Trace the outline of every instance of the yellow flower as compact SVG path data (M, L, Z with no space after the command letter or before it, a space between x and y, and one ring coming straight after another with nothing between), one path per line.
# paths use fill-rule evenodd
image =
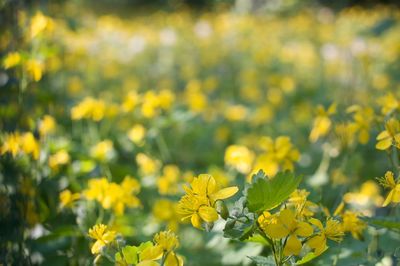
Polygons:
M347 210L341 215L342 219L342 228L344 232L350 232L355 239L361 240L362 238L362 233L367 226L365 222L359 219L359 216L354 212Z
M52 20L48 17L44 16L41 12L37 12L34 17L32 17L30 28L30 32L31 38L34 38L35 37L46 29L52 25Z
M327 135L331 127L332 123L330 117L332 115L336 113L336 104L334 103L329 106L328 110L325 110L320 104L317 108L317 116L314 120L313 125L309 138L311 142L316 142L319 138L324 136Z
M34 81L39 81L42 77L44 70L44 66L43 62L40 61L35 59L31 59L26 62L26 70L27 72L31 77Z
M138 125L134 125L129 131L128 134L128 138L137 145L142 144L144 138L146 134L146 130L144 126L140 124L136 124Z
M294 167L294 163L300 158L300 153L294 146L291 141L289 137L285 136L279 136L274 140L269 137L262 137L259 142L259 146L265 151L256 158L252 173L247 177L249 182L252 176L252 175L256 173L260 168L266 173L268 177L272 178L280 170L288 170L292 171Z
M88 236L96 240L91 249L92 254L96 254L100 253L102 248L108 245L113 242L116 236L116 232L107 230L107 226L103 224L99 224L94 226L89 230Z
M324 252L328 247L326 244L328 238L334 241L339 242L343 239L344 234L343 229L340 222L332 219L328 219L326 223L326 227L324 228L321 222L318 219L312 218L308 221L315 225L320 231L319 233L308 240L307 243L314 251L315 254L318 255Z
M241 173L246 174L251 170L252 165L254 158L254 153L247 148L248 147L237 145L231 145L225 150L225 154L224 158L225 164L234 168Z
M113 158L115 152L113 146L113 142L110 140L105 140L98 143L90 149L90 155L94 158L100 161L107 161Z
M391 190L390 191L383 204L383 208L384 207L388 205L392 202L395 203L399 203L400 201L400 180L395 180L393 172L389 171L387 171L384 177L378 178L379 183L385 188L389 188Z
M138 181L134 179L129 176L126 176L120 185L113 182L108 182L106 178L93 179L89 180L88 184L88 188L83 193L88 200L96 200L101 204L103 208L108 209L112 208L116 215L122 215L124 212L126 206L133 208L140 206L140 200L135 196L140 190L140 185Z
M352 113L354 122L352 123L351 124L353 128L357 131L358 135L358 141L362 144L366 144L369 140L370 135L369 133L371 126L372 123L374 119L374 111L371 107L367 107L363 108L357 105L352 105L354 106L350 106L347 110L348 113Z
M136 155L136 161L139 166L139 169L142 175L147 176L153 175L159 170L160 162L157 160L153 159L145 154L144 153L140 153Z
M175 165L165 165L163 169L163 175L157 180L158 190L161 195L169 194L172 195L177 193L178 192L178 188L177 183L180 176L180 172L179 168Z
M5 136L3 143L0 149L1 153L1 154L5 154L7 152L11 153L13 157L17 157L16 156L20 151L20 134L17 132L13 133L11 133Z
M171 231L162 231L164 232L157 233L154 237L154 243L159 246L161 247L164 252L169 252L177 248L178 248L179 244L178 237Z
M310 217L314 215L316 209L318 209L318 205L312 202L307 200L307 198L310 193L307 191L303 189L302 190L296 189L290 196L288 200L288 205L293 205L295 209L297 217Z
M377 137L377 141L376 148L380 150L385 150L389 148L393 145L397 147L398 148L400 148L400 123L397 119L392 118L386 122L385 125L385 130L381 132L380 133Z
M49 115L45 115L39 124L39 132L41 136L45 136L49 134L54 132L56 125L55 119L51 116Z
M311 225L306 222L300 221L297 220L293 211L289 209L283 209L279 214L277 219L277 223L273 223L266 225L264 230L266 234L272 238L277 239L281 239L287 237L286 243L283 252L285 256L293 255L297 255L300 253L302 246L301 242L298 238L298 236L303 237L307 237L312 235L313 229Z
M3 65L5 69L8 69L18 65L21 61L21 55L17 52L12 52L8 54L7 55L3 62Z
M182 220L190 218L193 226L197 228L201 228L202 221L212 223L218 219L218 214L214 206L216 201L228 198L234 195L238 191L238 187L230 187L222 189L218 189L215 179L211 175L201 174L191 182L191 188L185 186L186 195L182 197L178 204L178 212L183 216Z
M99 121L103 119L105 115L106 111L106 104L103 100L99 100L91 98L92 97L87 97L71 109L71 116L72 120L80 120L85 118L94 120L95 121Z
M38 142L35 138L33 134L30 132L26 132L28 133L24 133L21 137L21 149L27 154L32 154L33 158L35 159L39 159L40 151L39 143Z
M130 91L126 96L122 104L122 111L125 112L129 112L133 110L137 105L139 103L140 97L136 91Z
M61 150L59 151L53 155L52 154L49 158L49 167L55 170L61 165L65 165L66 164L70 161L70 157L67 151L63 150Z
M60 207L63 208L68 207L72 207L73 203L80 198L80 194L78 193L73 193L69 190L65 190L61 192L59 196L60 198Z
M167 199L162 199L158 200L154 203L152 212L156 220L167 223L167 227L169 230L176 231L178 230L180 219L177 211L178 205L176 202L171 201Z

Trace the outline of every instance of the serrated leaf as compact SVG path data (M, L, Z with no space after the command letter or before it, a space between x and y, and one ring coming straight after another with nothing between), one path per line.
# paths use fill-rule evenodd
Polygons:
M292 192L297 188L301 180L301 176L297 177L292 173L287 171L278 173L275 177L270 180L266 177L262 178L258 178L247 190L247 205L248 209L252 212L260 212L266 210L272 209L280 204L289 197Z
M246 219L245 217L242 217L235 220L233 220L229 219L227 222L223 231L224 233L224 237L234 239L238 239L242 241L247 239L253 234L255 226L254 220L250 219Z
M252 260L252 261L258 265L265 266L272 266L276 265L272 256L267 257L259 256L248 256L248 258Z

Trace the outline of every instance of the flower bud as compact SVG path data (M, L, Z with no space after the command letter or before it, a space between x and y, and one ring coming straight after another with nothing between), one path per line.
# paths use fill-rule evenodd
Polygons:
M225 220L228 218L229 214L229 212L227 208L225 203L221 200L218 200L216 203L216 209L220 216Z

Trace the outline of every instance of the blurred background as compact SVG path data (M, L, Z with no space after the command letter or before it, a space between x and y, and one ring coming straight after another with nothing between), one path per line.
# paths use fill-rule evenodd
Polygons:
M383 121L400 107L400 20L399 1L325 0L167 0L36 1L0 0L0 144L0 265L91 265L94 258L90 252L92 242L86 233L95 223L103 222L122 234L128 243L135 244L151 239L155 232L168 228L177 232L181 242L179 253L184 256L186 265L251 265L247 256L263 254L264 250L257 240L241 243L222 238L223 222L216 223L211 233L202 232L181 221L176 212L176 204L183 192L182 187L198 174L211 173L222 186L236 185L242 188L253 172L262 167L271 177L278 171L288 169L305 175L302 187L311 191L310 198L332 212L346 194L346 203L365 215L388 214L380 208L384 194L373 180L392 166L387 157L375 149L375 138L383 128ZM374 265L393 253L399 236L386 233L380 237L374 232L364 234L364 242L348 237L341 247L333 246L314 265ZM111 205L89 197L95 188L93 181L102 177L112 184L122 184L126 177L136 179L139 184L126 193L135 200L125 202L114 194Z

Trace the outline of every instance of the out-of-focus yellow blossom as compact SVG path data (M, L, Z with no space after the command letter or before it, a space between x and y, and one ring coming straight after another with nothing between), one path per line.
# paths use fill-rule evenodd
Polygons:
M21 146L20 135L18 132L13 132L15 133L12 133L5 135L1 148L1 154L4 154L8 152L15 158L20 151Z
M161 108L165 110L169 110L172 106L173 103L175 99L175 94L170 90L164 89L162 90L161 90L158 97L159 99L159 104Z
M21 149L24 153L28 154L32 154L33 158L37 160L38 158L39 160L40 150L39 144L38 142L35 138L33 134L31 132L27 132L23 134L22 133L20 141Z
M180 200L178 204L178 211L182 216L182 221L190 218L193 226L200 229L203 221L211 223L218 219L218 214L214 206L216 201L232 197L238 190L236 186L220 189L219 189L215 179L211 175L201 174L191 182L190 187L184 186L186 194Z
M128 134L128 138L133 142L138 145L142 144L145 136L146 134L146 129L143 125L139 124L135 124L129 131Z
M177 208L178 204L174 202L167 199L160 199L155 202L153 206L153 210L152 211L154 216L157 220L162 222L166 222L169 230L176 231L178 230L178 228L180 220L179 216L177 212Z
M308 246L315 250L314 251L315 255L318 255L325 251L328 247L326 243L328 238L334 241L339 242L343 239L344 234L342 226L339 221L332 219L328 219L324 228L320 220L311 217L308 221L317 227L320 230L318 234L310 238L307 242Z
M52 19L48 17L43 15L41 12L37 12L32 18L30 28L30 37L33 38L45 30L48 29L50 30L53 26L54 23L53 23Z
M383 199L380 194L380 190L378 185L373 181L370 180L365 182L361 185L360 191L356 192L350 192L346 193L343 197L344 202L350 204L360 211L365 215L372 214L368 209L379 206L383 203Z
M122 105L122 111L125 112L129 112L133 110L138 104L140 100L140 98L139 94L135 91L130 91L125 97L123 102Z
M390 118L385 124L385 130L379 133L380 134L376 137L377 141L376 148L380 150L385 150L389 148L393 145L400 149L400 123L397 119L393 118Z
M300 153L294 146L291 141L289 137L285 136L280 136L274 140L269 137L263 137L260 139L259 146L264 152L259 155L256 159L253 168L253 173L261 169L266 173L269 178L273 177L280 170L293 170L294 166L294 162L299 161ZM248 181L251 178L252 174L248 175Z
M7 55L4 60L3 63L4 68L7 69L14 67L20 64L20 63L22 59L20 53L16 52L12 52L8 54Z
M391 113L396 110L399 110L400 108L400 100L395 97L392 93L387 93L387 94L383 96L378 98L377 102L381 107L381 112L383 115L387 115Z
M158 171L160 166L160 162L157 160L153 159L145 154L143 153L139 153L138 155L137 153L136 160L137 164L139 165L140 171L144 176L148 176L156 174Z
M39 123L39 132L41 136L45 136L54 132L56 127L56 123L54 118L53 117L49 115L45 115L41 121Z
M310 134L309 138L311 142L316 142L319 138L324 136L328 134L328 133L331 128L332 122L330 118L330 116L331 116L336 113L336 104L334 103L329 106L327 110L325 110L323 106L319 105L317 108L317 115L313 123L313 127Z
M387 171L384 177L378 178L379 183L385 188L390 190L390 191L383 204L384 207L388 205L392 202L395 203L399 203L400 201L400 179L395 180L393 172L389 171Z
M74 202L79 199L80 199L80 194L78 193L72 193L69 189L62 191L59 196L60 202L60 206L61 208L72 207Z
M49 166L50 168L54 170L59 169L57 168L61 165L65 165L70 162L70 157L67 151L63 150L61 150L56 153L50 156L49 157L49 162L48 160Z
M307 237L313 235L313 229L311 225L306 222L297 220L295 214L292 210L288 209L283 209L279 214L277 219L277 223L273 223L266 225L264 230L267 235L274 239L281 239L287 236L286 244L282 253L286 256L293 255L297 255L301 252L302 244L298 237Z
M160 102L159 98L155 93L154 91L148 91L144 94L143 99L143 103L141 109L142 115L146 118L152 118L158 114L159 110Z
M372 123L374 119L374 110L370 107L363 107L356 105L354 105L346 109L348 113L352 113L354 122L351 123L357 132L358 136L358 141L362 144L366 144L369 140L370 135L369 132L371 128Z
M90 150L90 155L95 159L101 161L108 161L114 157L114 153L115 153L113 146L113 142L110 140L106 140L102 141L93 146Z
M224 186L228 186L230 182L232 179L232 177L227 174L224 170L218 167L214 166L213 166L208 169L208 173L212 176L213 176L217 183L224 187Z
M95 99L90 97L88 97L84 99L78 104L71 109L71 116L72 120L91 119L95 121L99 121L103 119L106 111L106 105L104 101Z
M178 192L178 188L177 183L179 179L180 175L180 171L178 167L175 165L165 165L163 169L163 175L157 179L158 190L161 195L167 195L165 194L173 195L177 193Z
M88 189L83 191L84 196L89 200L96 200L101 204L103 208L108 209L112 208L116 215L122 215L124 212L126 206L131 208L140 207L140 200L135 196L140 190L140 184L136 179L126 176L120 185L113 182L108 182L107 178L90 179L88 183Z
M367 226L367 224L359 218L358 214L354 212L347 210L341 215L342 221L342 228L343 232L350 232L355 239L362 240L362 233Z
M75 95L81 91L82 91L83 87L83 85L82 80L78 77L74 76L70 78L69 78L68 82L68 86L67 87L68 91L71 95Z
M224 113L225 117L228 121L242 121L246 118L247 112L247 108L242 105L231 105L226 108Z
M357 130L356 125L352 123L340 123L336 125L335 124L334 130L339 142L341 148L347 148L351 146L354 143Z
M41 80L44 70L44 66L43 62L40 61L35 59L31 59L27 61L25 66L28 74L33 80L37 82L37 81Z
M195 113L198 113L202 111L206 108L207 104L207 100L206 96L201 90L201 86L200 82L196 80L192 80L187 84L185 94L185 98L186 102L189 107L190 110Z
M102 248L106 246L111 244L114 240L116 236L116 232L108 230L106 225L102 224L98 224L89 229L88 236L96 240L91 249L92 254L96 254L100 253Z
M247 148L246 146L236 145L231 145L226 148L225 153L224 160L226 165L232 167L241 173L246 174L250 171L255 157L254 153Z

